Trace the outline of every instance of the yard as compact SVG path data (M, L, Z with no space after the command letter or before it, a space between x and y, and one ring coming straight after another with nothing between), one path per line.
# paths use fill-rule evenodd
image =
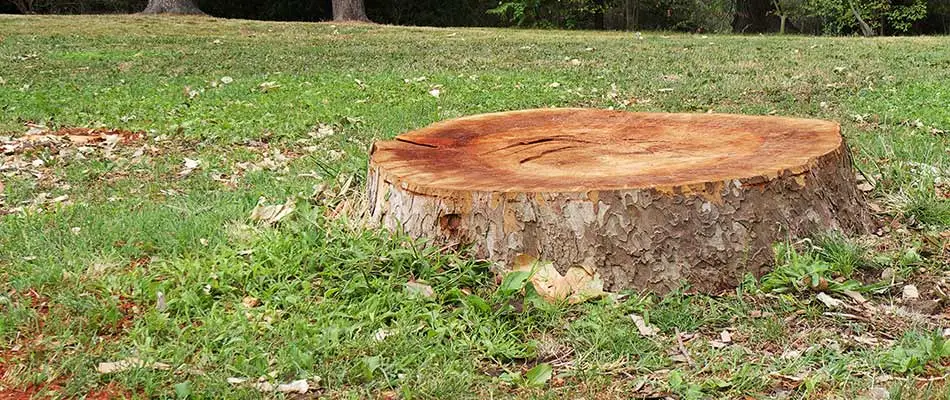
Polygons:
M950 37L872 38L689 35L657 32L644 33L420 28L357 24L255 22L194 17L94 16L72 17L0 16L0 399L37 397L344 398L838 398L947 398L950 344L944 340L950 309ZM830 233L776 246L776 272L718 296L695 294L688 287L663 297L630 292L573 305L526 301L518 291L502 290L492 268L462 250L443 250L362 226L360 211L370 143L441 120L476 113L551 106L594 107L642 111L771 114L838 120L842 125L880 229L867 237L846 238ZM271 225L250 218L256 204L287 205L287 217ZM642 333L631 314L659 330L653 335Z

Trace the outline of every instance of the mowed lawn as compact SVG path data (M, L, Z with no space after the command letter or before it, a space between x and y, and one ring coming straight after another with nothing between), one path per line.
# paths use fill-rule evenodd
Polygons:
M674 33L577 32L500 29L455 29L238 21L191 17L95 16L74 17L0 16L0 328L0 398L46 397L347 398L838 398L891 394L893 398L946 398L950 347L946 340L950 233L950 37L852 38L687 35ZM830 234L777 245L775 273L718 296L695 294L687 287L663 297L631 292L574 305L526 301L519 290L500 290L494 268L462 251L444 250L364 227L360 212L370 143L437 121L476 113L551 106L611 108L637 111L767 114L833 119L842 124L879 226L874 234L853 239ZM283 204L289 200L294 212L272 226L250 219L255 204ZM49 137L47 132L77 127L119 129L109 134ZM305 380L305 394L276 392L270 386ZM654 336L640 334L631 314L660 330ZM433 297L407 287L408 281L432 287Z

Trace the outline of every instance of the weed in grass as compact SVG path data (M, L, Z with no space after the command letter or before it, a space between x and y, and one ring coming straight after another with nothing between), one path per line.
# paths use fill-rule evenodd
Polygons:
M831 269L839 273L845 278L851 278L854 272L861 267L867 266L870 262L867 258L867 249L836 231L835 231L816 236L814 243L815 247L815 251L820 259L831 264Z
M950 228L950 201L937 195L935 191L935 184L933 178L924 176L911 184L909 188L903 189L895 195L888 196L888 200L912 225L916 223L928 228L945 229Z
M929 372L933 375L939 375L943 373L944 361L950 357L950 342L939 333L908 332L896 346L886 351L883 356L882 367L892 372L902 374L917 374Z
M817 253L812 247L799 252L791 243L780 243L775 246L776 265L773 271L762 277L761 282L761 288L766 291L779 293L794 292L862 290L861 282L847 279L853 271L852 258L857 254L836 242L832 242L832 246ZM839 278L846 278L842 282Z

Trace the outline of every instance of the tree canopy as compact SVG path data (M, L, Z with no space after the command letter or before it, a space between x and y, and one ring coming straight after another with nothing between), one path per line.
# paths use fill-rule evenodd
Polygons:
M195 0L196 5L205 13L217 17L272 20L324 21L334 19L334 2L361 5L366 17L375 22L389 24L431 26L507 26L574 29L659 30L747 33L780 32L833 35L872 34L877 35L918 34L950 34L950 1L946 0L500 0L272 0L251 0L236 2L221 0ZM0 12L41 13L119 13L140 12L149 4L148 0L0 0Z

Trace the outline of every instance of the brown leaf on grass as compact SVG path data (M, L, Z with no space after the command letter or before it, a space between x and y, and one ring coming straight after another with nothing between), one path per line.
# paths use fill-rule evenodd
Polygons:
M295 393L300 394L305 394L318 385L320 378L314 377L309 381L305 379L297 380L282 384L275 385L269 382L267 377L265 376L250 384L249 379L244 377L230 377L226 379L226 382L233 385L247 385L261 392L275 392L287 394Z
M905 285L902 290L902 300L906 301L910 300L919 299L920 297L919 291L915 285Z
M258 202L258 203L252 211L250 217L251 220L257 222L267 225L274 225L290 215L295 211L296 205L294 199L290 198L282 205L265 205L265 198L261 197Z
M179 177L186 177L192 173L196 169L200 167L201 161L192 159L186 157L183 161L183 166L182 170L178 174Z
M280 393L291 393L306 394L310 390L310 386L307 380L297 380L287 383L281 384L276 387L276 391Z
M571 286L567 281L555 268L552 262L540 262L533 257L523 254L516 257L513 261L514 262L513 271L526 271L531 273L530 281L537 293L543 297L546 301L555 302L566 299L571 293Z
M722 348L726 347L732 343L732 336L728 330L724 330L720 332L719 340L711 340L710 345L714 348Z
M606 294L603 289L604 283L594 268L578 265L570 267L563 276L557 271L552 262L542 262L531 256L522 254L514 258L512 271L526 271L532 273L530 280L536 292L549 302L555 302L567 300L569 304L577 304Z
M144 136L144 132L136 132L114 129L92 128L63 128L56 131L45 130L45 127L40 128L36 126L29 129L26 135L18 138L23 141L36 142L47 140L64 140L74 144L95 144L107 142L126 144L142 140Z
M258 91L262 92L263 93L267 93L275 90L281 87L281 85L274 81L269 81L261 83L258 87Z
M405 285L407 292L414 295L419 295L426 298L434 298L435 294L434 290L431 286L415 281L408 281Z
M842 301L834 298L824 292L821 292L816 295L816 299L822 302L825 306L829 308L834 309L842 307L843 303Z
M856 303L860 305L867 303L867 299L864 296L857 292L850 290L844 290L841 292L850 298Z
M248 308L252 308L256 307L260 304L260 300L254 297L249 296L245 296L242 300L242 304L246 307Z
M138 358L133 357L113 362L102 362L97 365L97 373L104 374L116 373L138 368L147 368L159 370L169 370L173 367L168 364L156 362L149 364Z
M636 314L630 314L629 316L633 321L638 331L642 336L649 337L655 336L659 331L658 329L652 326L647 324L643 317Z

